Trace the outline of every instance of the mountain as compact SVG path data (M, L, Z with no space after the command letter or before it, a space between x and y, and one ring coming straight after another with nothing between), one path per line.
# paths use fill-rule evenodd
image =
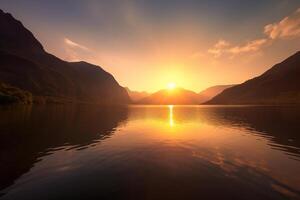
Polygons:
M33 102L82 102L102 104L126 104L130 102L129 96L124 88L119 85L112 75L102 69L101 67L84 62L66 62L46 52L40 42L36 39L32 33L23 26L21 22L13 18L13 16L0 10L0 81L4 84L14 88L19 91L23 91L32 95ZM0 87L0 93L7 94L7 87Z
M197 93L181 88L176 88L171 90L165 89L159 91L154 93L149 96L144 98L137 102L139 104L167 105L170 104L174 105L183 104L181 105L188 104L199 104L199 98Z
M214 97L219 94L226 89L227 89L234 86L235 85L215 85L217 86L213 86L206 89L198 93L199 97L199 103L203 103L206 102Z
M221 93L206 103L207 104L300 104L300 52L296 53L282 62L274 66L260 76L257 77L235 86L231 88L225 90Z
M126 90L130 98L133 102L136 102L150 95L150 94L144 91L141 92L137 91L133 91L131 90L127 87L125 87Z

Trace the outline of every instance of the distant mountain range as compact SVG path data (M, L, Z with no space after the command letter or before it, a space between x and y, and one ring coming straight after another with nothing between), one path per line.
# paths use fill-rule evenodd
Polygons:
M222 92L226 89L230 88L236 85L233 84L231 85L218 85L210 87L204 90L199 93L198 92L199 103L203 103L206 102Z
M131 101L125 89L119 85L112 75L97 66L84 62L66 62L46 52L41 44L30 31L25 28L20 21L16 20L13 16L0 10L0 99L0 103L7 102L19 102L23 103L32 102L42 103L49 102L81 102L105 104L126 104Z
M277 64L267 71L261 75L257 77L235 86L231 88L227 89L207 102L205 104L300 104L300 52L297 53L288 58L281 63Z
M133 102L136 102L150 95L150 93L143 91L141 92L137 91L133 91L131 90L127 87L125 87L126 90L129 96Z
M166 105L171 104L175 105L182 104L199 104L198 98L198 94L192 91L181 88L175 88L171 90L167 89L164 89L154 93L136 102L138 104L147 104Z
M159 104L157 105L166 104L172 104L176 105L181 104L200 104L210 99L218 94L223 91L223 90L233 86L234 85L221 85L217 86L214 86L206 89L198 94L192 91L181 88L176 88L171 90L167 89L164 89L149 95L134 102L138 104Z

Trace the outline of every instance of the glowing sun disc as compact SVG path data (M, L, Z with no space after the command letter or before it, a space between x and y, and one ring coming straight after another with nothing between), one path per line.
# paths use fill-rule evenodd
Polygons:
M173 82L171 82L167 84L167 88L170 90L175 89L176 88L176 84Z

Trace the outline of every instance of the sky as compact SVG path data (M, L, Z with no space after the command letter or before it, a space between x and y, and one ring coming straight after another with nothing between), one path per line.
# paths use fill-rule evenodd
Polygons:
M241 83L262 73L274 65L300 50L300 0L222 0L93 0L38 0L0 0L0 9L10 13L22 22L37 38L43 45L46 50L60 58L69 61L78 61L83 60L100 66L113 75L120 85L128 87L132 90L154 92L166 87L170 82L174 82L178 86L198 92L208 87L216 85Z

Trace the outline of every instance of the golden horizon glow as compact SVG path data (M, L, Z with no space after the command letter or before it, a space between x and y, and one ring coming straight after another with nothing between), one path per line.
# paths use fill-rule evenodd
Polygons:
M167 88L168 90L172 90L176 88L176 83L172 82L171 82L167 84Z
M96 1L78 1L70 3L70 6L76 6L72 10L77 12L73 20L80 22L80 26L76 23L69 23L70 12L63 12L59 20L51 15L43 15L43 20L38 20L39 12L29 12L32 8L31 4L24 4L24 9L18 8L18 4L14 5L8 2L1 4L1 8L17 15L24 24L28 24L31 30L37 37L47 51L64 60L72 62L82 60L100 66L112 75L121 86L127 87L134 91L144 91L152 93L165 88L168 82L176 81L177 86L197 92L216 85L238 84L260 75L277 63L299 51L300 29L298 25L300 21L300 3L296 1L277 6L270 6L272 15L265 15L265 9L257 9L260 4L266 7L265 3L256 3L247 8L247 12L237 12L236 7L227 2L219 1L210 8L205 6L200 2L189 3L185 1L179 1L175 4L167 1L125 1L121 3L117 1L110 1L106 4ZM230 15L223 15L231 12L240 15L240 20L232 20ZM40 8L48 12L49 6L40 4ZM258 13L249 18L250 9ZM49 4L57 4L61 6L58 1L49 1ZM245 21L245 29L241 26L240 21ZM82 7L87 9L75 9L78 7ZM178 14L178 7L182 8ZM221 12L215 12L218 8Z

